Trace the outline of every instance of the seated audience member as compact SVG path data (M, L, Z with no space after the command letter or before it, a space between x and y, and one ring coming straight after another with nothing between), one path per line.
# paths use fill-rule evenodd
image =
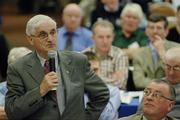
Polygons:
M106 20L99 20L93 25L92 29L93 33L93 38L95 45L91 47L84 50L84 52L90 51L94 53L98 58L100 62L100 65L99 74L98 74L105 82L106 83L110 85L115 86L121 89L126 89L127 78L128 66L128 58L124 52L119 48L112 46L112 42L114 37L114 33L113 32L114 29L113 24Z
M164 69L163 64L164 59L165 51L172 47L177 46L180 44L166 40L166 38L168 31L168 27L167 29L168 24L167 20L164 16L158 15L151 15L148 19L148 21L146 29L146 33L149 39L149 43L148 46L142 48L138 53L134 55L133 62L134 69L133 72L133 78L135 85L137 89L143 89L149 84L152 79L157 78L165 77L165 73Z
M102 2L102 6L101 6L93 11L92 10L91 17L91 25L92 25L99 19L105 19L111 22L115 28L115 29L119 28L119 19L120 21L119 17L121 13L123 6L122 6L120 1L118 0L99 0Z
M141 8L140 5L139 5L135 3L128 3L123 9L121 15L121 28L117 30L115 34L115 38L113 42L113 45L122 49L128 55L129 59L132 59L132 57L137 50L142 46L145 46L148 42L147 43L147 38L144 32L142 31L138 28L140 24L142 19L143 19L143 13Z
M99 119L97 120L117 120L118 118L118 110L121 103L120 98L120 92L118 88L113 86L108 85L108 88L110 92L110 98L108 103L105 108L101 114ZM87 57L91 65L91 69L98 74L100 63L99 65L99 61L96 55L97 54L95 54L92 52L89 51L84 53ZM87 104L88 100L87 94L85 97L85 105Z
M169 116L172 116L178 119L180 119L180 47L175 47L170 49L166 52L165 57L165 66L166 76L170 83L174 86L176 94L176 100L175 98L176 103L173 110L169 113Z
M92 46L93 45L92 36L92 32L86 28L81 26L82 16L83 18L83 12L79 6L76 4L73 3L69 4L64 8L62 17L63 21L63 26L58 29L58 45L57 43L58 49L63 50L67 50L79 52L83 50L88 47Z
M175 27L171 28L169 31L169 33L167 37L168 40L180 43L180 4L177 9L176 18L176 22Z
M142 107L142 111L141 113L137 113L133 115L126 117L118 119L120 120L177 120L174 118L170 117L167 115L173 108L175 101L174 103L175 98L175 94L173 86L166 80L162 79L155 79L157 80L152 80L148 86L144 89L143 103Z
M14 47L16 48L11 49L8 56L8 64L11 64L18 60L19 58L31 52L32 51L27 48L23 47L16 47L18 48ZM0 120L6 120L7 118L7 117L4 110L5 99L5 95L7 91L6 82L5 80L4 82L0 83Z
M15 62L20 58L33 51L31 51L31 50L25 47L15 47L11 49L8 56L8 65L9 65Z

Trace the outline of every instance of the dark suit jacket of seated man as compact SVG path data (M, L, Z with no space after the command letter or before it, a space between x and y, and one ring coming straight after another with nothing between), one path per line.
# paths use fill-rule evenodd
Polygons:
M56 24L54 20L47 16L43 15L36 15L29 20L27 24L26 29L27 38L30 44L35 48L35 52L30 53L9 66L8 69L7 85L8 91L6 95L5 102L5 110L7 114L9 120L97 120L107 103L109 99L109 92L107 87L102 81L95 73L91 71L87 58L79 53L57 51L58 63L58 67L59 71L54 72L44 73L44 69L43 67L45 62L48 58L48 52L51 50L56 50L57 35L56 28ZM85 110L84 103L84 95L85 91L88 95L90 102ZM52 89L57 86L57 90L53 92Z

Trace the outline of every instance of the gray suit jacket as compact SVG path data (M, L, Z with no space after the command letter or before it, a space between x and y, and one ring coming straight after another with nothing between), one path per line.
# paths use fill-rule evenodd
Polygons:
M175 102L176 102L174 107L172 111L167 115L172 116L176 118L180 119L180 84L178 84L174 86L176 94L176 98Z
M126 117L121 118L118 120L145 120L143 118L143 114L133 114L133 115ZM166 119L167 120L177 120L177 119L167 116Z
M71 52L60 52L58 53L61 72L61 78L64 84L65 104L65 109L61 116L57 104L57 103L52 97L49 93L42 97L40 95L40 90L39 86L44 76L44 71L42 66L35 52L33 52L18 60L15 64L11 64L8 68L8 72L7 83L8 91L6 95L5 110L9 119L12 120L22 120L20 119L29 120L97 120L108 101L109 97L109 92L107 87L102 81L94 72L90 71L89 64L87 58L83 55L77 53ZM88 94L90 99L90 103L88 105L86 110L84 107L84 91Z
M143 89L150 83L152 79L156 78L160 78L165 77L165 74L163 64L161 59L159 58L158 57L157 66L153 67L154 66L153 61L151 50L149 46L145 46L147 47L143 47L141 51L140 51L134 56L133 61L134 70L133 71L133 78L135 85L137 89ZM165 49L168 50L170 48L177 46L179 46L180 44L174 42L166 41L165 44Z

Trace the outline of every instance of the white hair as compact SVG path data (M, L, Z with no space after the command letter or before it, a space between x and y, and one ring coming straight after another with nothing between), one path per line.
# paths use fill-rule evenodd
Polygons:
M36 29L39 25L47 21L51 21L55 23L56 25L56 22L51 18L49 16L43 15L39 14L41 15L37 15L33 17L27 22L26 29L26 35L31 36L31 35L35 35Z
M8 56L8 64L14 63L16 60L22 57L31 52L33 52L31 50L25 47L15 47L11 49Z
M180 60L180 47L175 47L168 49L168 50L165 55L165 59L175 59Z
M126 15L126 14L130 12L137 16L138 17L140 21L144 18L144 15L142 9L140 5L135 3L128 3L123 9L121 15L121 17Z

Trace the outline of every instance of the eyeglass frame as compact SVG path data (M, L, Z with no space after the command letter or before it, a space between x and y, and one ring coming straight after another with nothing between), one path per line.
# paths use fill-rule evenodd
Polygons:
M147 88L145 88L143 92L144 97L145 96L148 96L152 94L152 97L158 100L158 99L163 98L170 101L174 101L172 98L166 97L163 95L162 94L162 93L157 91L153 92ZM144 91L148 91L149 93L148 94Z
M44 31L40 31L38 35L37 36L35 35L30 35L33 37L40 38L38 39L44 40L48 39L49 35L53 36L54 37L57 33L57 29L53 29L49 32L51 33L48 33ZM53 32L53 33L52 34L52 32ZM44 35L43 36L43 34L44 34Z
M172 66L168 64L165 64L165 68L168 70L174 69L172 70L175 71L179 71L180 73L180 66L178 65Z

